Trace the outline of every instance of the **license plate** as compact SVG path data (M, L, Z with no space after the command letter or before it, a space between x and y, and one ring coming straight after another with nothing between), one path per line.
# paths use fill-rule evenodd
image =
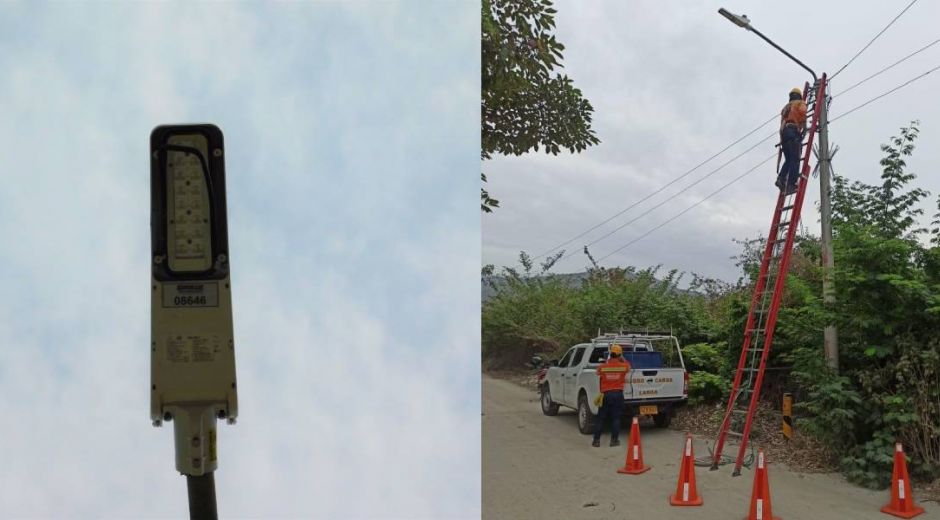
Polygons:
M658 412L658 407L654 405L652 406L640 406L639 411L640 415L656 415Z

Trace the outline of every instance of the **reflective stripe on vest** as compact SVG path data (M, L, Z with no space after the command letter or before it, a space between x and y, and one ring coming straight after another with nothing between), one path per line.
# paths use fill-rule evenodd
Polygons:
M626 366L616 367L603 367L603 366L599 368L601 372L627 372L627 368Z

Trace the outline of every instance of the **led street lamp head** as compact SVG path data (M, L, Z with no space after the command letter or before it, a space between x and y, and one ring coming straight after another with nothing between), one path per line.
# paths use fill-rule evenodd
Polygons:
M723 8L719 8L719 13L726 18L736 25L743 28L750 30L750 21L748 17L743 14L739 16L732 13Z
M158 427L165 419L174 421L177 470L189 476L201 476L216 469L216 420L223 417L234 423L237 413L231 290L226 218L224 148L222 133L214 124L159 126L151 134L151 372L151 419Z

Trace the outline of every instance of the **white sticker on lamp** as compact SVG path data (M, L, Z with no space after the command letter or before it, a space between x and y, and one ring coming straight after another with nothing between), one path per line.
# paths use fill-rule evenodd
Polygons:
M162 303L164 308L218 307L219 303L218 289L218 283L214 282L199 283L193 282L184 282L180 283L164 283L162 286L163 290L162 295Z
M187 363L210 362L214 361L216 356L220 351L220 340L218 336L196 335L175 335L166 338L166 357L168 361L175 363Z

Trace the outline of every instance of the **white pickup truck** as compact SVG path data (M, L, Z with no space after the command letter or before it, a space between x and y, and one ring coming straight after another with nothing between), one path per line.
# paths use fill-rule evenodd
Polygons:
M546 415L555 416L562 405L577 410L579 431L584 434L591 434L598 409L593 401L599 393L599 380L595 369L607 359L610 344L619 344L623 349L623 357L631 364L624 390L625 403L623 416L651 415L657 427L667 427L676 408L685 404L688 398L688 377L677 338L670 333L639 333L625 332L616 334L604 334L586 343L572 346L561 359L541 374L538 381L542 412Z

